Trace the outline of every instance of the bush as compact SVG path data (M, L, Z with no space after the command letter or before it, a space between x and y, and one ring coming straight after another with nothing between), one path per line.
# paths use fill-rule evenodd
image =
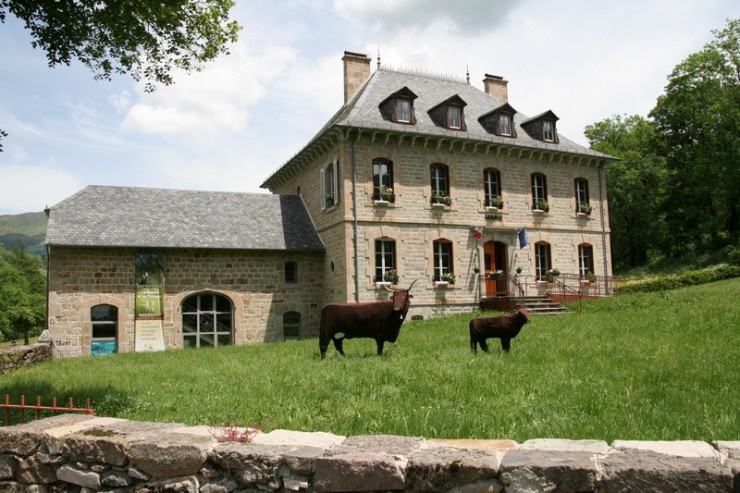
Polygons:
M690 286L708 283L731 278L740 277L740 266L736 265L724 266L718 268L687 272L682 274L663 277L629 285L619 288L618 293L620 294L644 292L652 292L670 290Z

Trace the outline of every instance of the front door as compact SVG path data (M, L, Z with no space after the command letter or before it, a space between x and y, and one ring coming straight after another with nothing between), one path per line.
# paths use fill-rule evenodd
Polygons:
M485 291L487 297L502 296L506 296L508 292L507 288L508 284L507 277L506 252L506 244L498 241L488 241L483 244L484 254L484 270L486 290ZM500 272L500 276L496 274Z

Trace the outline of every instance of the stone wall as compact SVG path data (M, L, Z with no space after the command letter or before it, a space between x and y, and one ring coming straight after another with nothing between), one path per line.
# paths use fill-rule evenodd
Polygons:
M183 348L182 301L190 295L202 293L215 293L228 298L232 305L233 343L237 345L281 341L283 337L283 315L287 312L298 312L301 318L300 337L312 337L318 335L321 300L316 293L323 288L323 255L314 253L222 250L170 249L165 252L166 267L164 301L164 341L166 349ZM100 304L110 304L118 308L117 351L127 352L135 350L135 288L134 261L136 250L132 248L84 248L52 247L49 271L49 330L54 341L55 357L90 355L92 334L91 307ZM285 282L285 261L297 262L298 283Z
M737 493L740 489L740 442L662 442L616 441L609 445L604 441L537 439L518 444L509 440L440 440L386 435L345 437L324 433L309 433L280 430L255 434L251 443L223 442L224 430L159 423L147 423L70 414L0 429L0 491L19 492L107 491L228 493L233 492L340 492L385 491L480 493L597 492L688 492Z
M50 360L52 359L52 347L50 343L38 343L28 345L0 347L0 361L1 359L0 374L13 371L23 367Z

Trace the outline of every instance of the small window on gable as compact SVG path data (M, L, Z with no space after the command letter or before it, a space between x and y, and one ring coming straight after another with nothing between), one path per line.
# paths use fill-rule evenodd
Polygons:
M557 133L556 123L559 118L551 111L549 111L528 119L521 123L521 127L525 130L530 137L536 140L552 143L559 143L559 139Z
M384 101L380 103L379 108L383 119L396 123L405 124L415 124L416 120L414 110L414 100L418 97L406 87L403 88L387 97Z
M339 203L339 194L338 190L339 186L339 180L338 176L339 172L339 163L336 159L325 167L320 170L320 184L321 210L325 210L333 207Z
M511 115L504 113L498 115L498 121L499 135L506 136L512 136L512 130Z
M497 136L512 137L518 137L514 123L514 117L517 112L511 105L505 103L492 111L480 117L478 120L483 128L488 132Z
M285 283L298 283L298 266L297 262L293 261L286 261L284 267L284 275Z
M555 142L555 127L554 122L546 120L543 123L543 140L547 142Z

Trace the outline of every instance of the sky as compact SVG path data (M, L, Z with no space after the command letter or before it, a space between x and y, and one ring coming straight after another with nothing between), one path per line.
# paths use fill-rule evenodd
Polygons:
M31 48L31 36L12 15L0 27L0 128L7 132L0 155L0 215L42 211L89 185L107 185L257 193L268 193L258 187L278 168L299 151L343 104L342 57L345 50L369 55L375 67L379 53L382 66L464 78L468 71L473 85L482 90L484 74L502 75L508 81L509 101L521 114L533 116L550 109L559 116L558 133L587 147L584 130L589 125L620 114L648 116L675 66L714 38L711 31L724 28L727 19L740 17L740 3L735 0L416 0L238 0L231 16L243 26L239 41L230 48L230 54L208 64L202 72L177 75L175 84L147 94L142 84L120 75L109 81L97 81L80 62L49 69L44 51Z

